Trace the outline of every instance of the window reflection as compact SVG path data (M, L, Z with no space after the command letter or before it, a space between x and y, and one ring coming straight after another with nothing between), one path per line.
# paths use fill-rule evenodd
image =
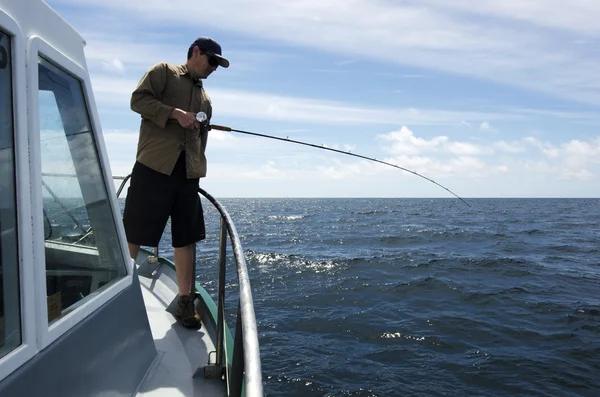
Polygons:
M0 358L21 345L19 274L16 203L14 147L14 133L13 110L11 50L10 37L0 29Z
M103 287L124 276L126 272L111 208L103 178L80 81L44 58L39 58L39 75L40 133L41 145L46 272L49 322L67 313L93 295L101 291Z

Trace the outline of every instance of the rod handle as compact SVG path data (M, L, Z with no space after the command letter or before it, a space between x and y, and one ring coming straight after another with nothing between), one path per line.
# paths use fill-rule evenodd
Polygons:
M231 128L229 127L212 124L210 124L210 129L214 129L229 132L231 132Z

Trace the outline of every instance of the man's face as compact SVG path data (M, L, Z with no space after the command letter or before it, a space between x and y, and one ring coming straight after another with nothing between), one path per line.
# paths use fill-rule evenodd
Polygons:
M218 65L218 60L211 53L203 52L196 46L193 50L192 58L190 60L190 68L192 73L198 77L203 79L208 77L211 73L217 69Z

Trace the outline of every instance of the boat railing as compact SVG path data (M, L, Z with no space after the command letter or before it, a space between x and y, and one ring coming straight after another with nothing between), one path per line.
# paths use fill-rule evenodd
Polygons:
M220 231L218 265L219 279L217 297L217 343L214 364L210 364L205 367L205 377L207 373L218 374L224 374L229 385L228 395L234 397L242 396L251 397L259 397L263 396L261 364L256 320L250 282L246 262L241 243L234 224L229 214L221 203L200 187L198 192L203 196L213 205L220 215ZM226 269L227 259L227 237L229 237L237 270L239 289L237 315L231 360L225 352L225 325L226 321L225 302ZM118 198L130 176L125 177L113 176L113 179L122 180L117 193ZM155 255L158 256L158 247L155 247Z

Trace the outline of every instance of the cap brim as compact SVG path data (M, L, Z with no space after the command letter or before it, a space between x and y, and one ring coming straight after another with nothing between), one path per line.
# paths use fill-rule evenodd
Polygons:
M217 54L213 54L218 60L220 66L224 68L228 68L230 64L228 60Z

